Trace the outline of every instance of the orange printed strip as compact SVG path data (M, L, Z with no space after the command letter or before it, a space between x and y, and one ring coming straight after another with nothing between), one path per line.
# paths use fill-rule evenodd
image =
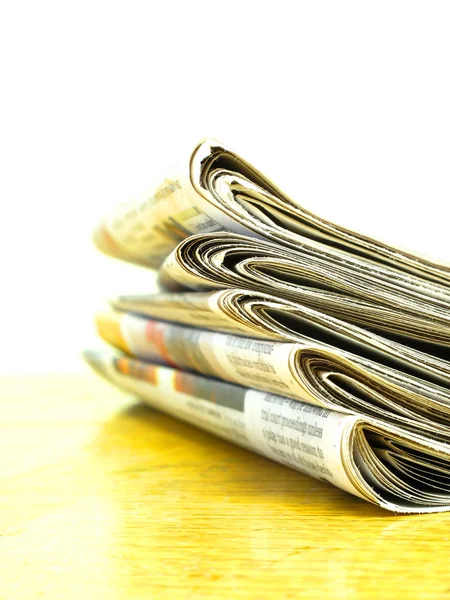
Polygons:
M165 338L166 335L164 326L160 323L156 321L149 320L146 325L146 337L149 342L152 343L162 359L168 364L172 366L177 366L177 363L173 360L169 351L166 345Z
M158 384L158 366L144 363L144 362L134 360L124 357L114 359L114 365L117 371L122 374L144 380L153 384Z

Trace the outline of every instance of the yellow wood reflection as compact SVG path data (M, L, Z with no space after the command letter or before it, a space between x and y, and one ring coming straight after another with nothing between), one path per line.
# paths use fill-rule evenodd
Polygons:
M89 374L84 375L17 378L4 378L1 385L0 486L0 600L95 598L109 599L254 598L260 600L272 598L450 598L450 514L396 517L333 488L226 443L134 402Z

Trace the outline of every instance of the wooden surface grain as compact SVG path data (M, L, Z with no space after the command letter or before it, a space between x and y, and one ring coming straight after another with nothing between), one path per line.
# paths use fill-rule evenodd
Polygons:
M1 430L0 446L0 599L141 599L308 598L450 598L450 514L397 517L335 489L229 444L138 404L89 373L76 375L2 377L0 385Z

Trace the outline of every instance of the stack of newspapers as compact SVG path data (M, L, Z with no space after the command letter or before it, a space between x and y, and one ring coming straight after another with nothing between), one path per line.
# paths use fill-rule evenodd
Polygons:
M88 363L110 382L153 406L226 439L338 487L368 501L397 512L436 512L450 509L450 266L392 247L322 219L303 208L245 160L215 140L202 141L143 198L121 205L94 231L95 244L103 253L158 270L159 293L144 296L126 295L112 300L110 309L97 315L98 334L113 347L110 352L86 351Z

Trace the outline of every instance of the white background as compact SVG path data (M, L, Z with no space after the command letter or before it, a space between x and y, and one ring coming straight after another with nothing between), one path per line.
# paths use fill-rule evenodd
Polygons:
M146 188L154 175L173 159L173 149L208 135L221 139L260 168L290 194L301 199L306 207L341 223L450 262L448 230L450 135L450 5L446 2L245 2L169 2L101 2L93 0L86 2L3 2L0 6L0 78L1 326L1 371L70 370L80 369L79 350L93 342L92 315L104 297L117 292L152 291L153 274L96 255L89 241L92 224L113 205Z

